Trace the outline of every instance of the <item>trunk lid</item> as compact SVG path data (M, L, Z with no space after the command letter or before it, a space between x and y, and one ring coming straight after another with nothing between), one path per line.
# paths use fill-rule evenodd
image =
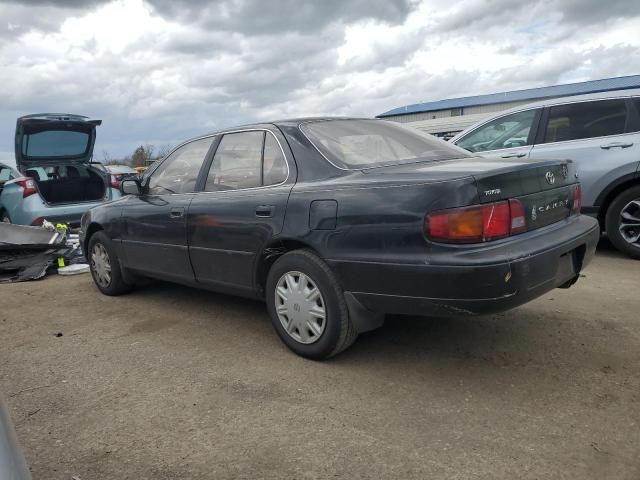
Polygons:
M102 120L92 120L84 116L68 114L36 114L19 117L16 124L15 139L15 152L17 169L24 173L28 168L60 165L89 164L92 157L96 134L96 127L102 124Z
M434 207L438 209L497 202L509 199L517 199L523 205L527 230L532 230L567 218L571 213L575 192L575 185L578 181L575 165L569 160L530 161L526 160L473 157L445 161L415 164L408 164L368 169L362 172L371 175L383 175L389 180L396 177L398 181L429 179L445 181L472 177L477 190L476 197L452 195L439 201Z
M533 230L559 221L570 216L576 190L574 185L578 182L574 164L569 160L528 163L516 170L496 171L475 174L479 203L493 202L506 199L517 199L523 207L526 226L526 230Z

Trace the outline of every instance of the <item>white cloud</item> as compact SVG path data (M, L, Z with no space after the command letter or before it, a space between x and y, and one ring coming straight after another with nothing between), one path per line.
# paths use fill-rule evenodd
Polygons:
M481 1L467 0L453 4L441 0L329 0L321 2L238 0L201 1L135 0L62 1L36 0L29 5L13 0L0 1L0 150L11 151L16 116L43 111L64 111L90 115L105 120L99 130L96 154L108 149L111 156L126 154L140 143L174 143L189 136L227 125L289 116L326 114L372 116L391 108L421 101L628 74L640 73L640 14L633 0L610 0L606 9L596 0Z

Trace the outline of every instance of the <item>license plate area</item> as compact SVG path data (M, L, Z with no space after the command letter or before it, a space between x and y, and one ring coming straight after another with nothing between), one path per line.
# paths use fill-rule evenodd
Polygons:
M582 245L560 256L556 277L560 280L566 280L576 276L582 270L582 266L586 250L586 245Z

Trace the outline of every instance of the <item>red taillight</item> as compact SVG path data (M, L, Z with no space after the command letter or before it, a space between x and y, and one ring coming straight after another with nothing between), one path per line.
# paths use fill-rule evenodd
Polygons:
M457 243L471 243L482 242L500 239L526 231L524 208L518 200L511 200L494 203L433 212L426 216L426 232L428 237L437 241Z
M582 201L581 185L580 184L576 184L574 190L573 202L572 204L571 215L576 215L580 213Z
M120 184L124 176L123 174L111 174L111 187L119 190Z
M511 222L510 235L513 235L521 233L526 232L527 229L525 215L525 211L524 207L520 201L516 199L510 199L509 202Z
M31 225L34 226L39 226L43 224L43 217L38 217L32 221Z
M483 241L494 240L507 237L510 233L511 221L509 203L505 201L497 203L482 206L483 220Z
M23 198L29 197L31 195L37 193L36 184L34 179L27 177L22 177L15 180L15 182L23 188Z

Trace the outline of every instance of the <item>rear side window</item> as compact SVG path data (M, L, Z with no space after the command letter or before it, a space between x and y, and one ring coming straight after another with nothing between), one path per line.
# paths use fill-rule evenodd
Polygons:
M280 146L272 134L262 131L250 131L225 134L222 139L215 153L207 178L205 186L205 191L217 191L252 188L277 184L284 182L288 174L287 164Z
M272 185L281 183L285 181L288 173L286 161L284 157L281 149L274 136L270 134L266 134L264 147L263 174L263 185Z
M544 143L558 142L621 134L625 132L625 126L627 113L625 101L621 99L577 103L550 107L548 121L546 126Z
M198 175L204 161L206 155L214 138L210 137L191 142L182 146L177 149L168 157L163 162L152 174L149 181L149 187L148 194L163 194L186 193L194 192Z
M483 125L456 142L458 146L472 152L478 152L525 146L530 144L529 135L536 117L537 110L529 110L508 115L498 118Z

